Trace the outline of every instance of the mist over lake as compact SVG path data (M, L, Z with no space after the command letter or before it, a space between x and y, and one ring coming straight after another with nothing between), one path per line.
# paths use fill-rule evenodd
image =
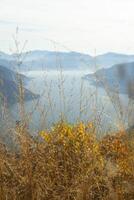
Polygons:
M30 127L35 130L51 127L51 125L58 121L61 117L71 123L78 122L76 121L81 120L85 122L95 120L95 118L101 116L100 124L103 128L104 132L109 130L110 128L113 129L118 128L119 122L119 111L111 101L103 88L96 87L90 84L90 82L82 78L87 74L94 72L88 71L83 71L81 70L77 71L73 70L71 71L35 71L23 72L24 75L31 78L26 87L31 91L35 93L40 95L40 98L32 101L25 102L25 111L30 120ZM120 95L121 101L122 106L124 110L124 114L128 103L128 96L124 94ZM18 114L19 108L18 104L15 104L12 108L12 113L15 118L13 119L18 120L19 118Z

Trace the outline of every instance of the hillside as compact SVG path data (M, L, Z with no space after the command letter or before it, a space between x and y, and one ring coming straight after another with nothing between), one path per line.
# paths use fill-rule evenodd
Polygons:
M130 98L134 98L134 62L131 63L127 63L115 65L111 67L112 68L98 70L97 72L93 74L89 74L84 77L84 79L88 80L93 84L95 85L97 79L97 84L102 87L104 86L102 85L107 85L111 90L116 91L118 87L118 91L121 93L128 94L128 95Z
M4 80L3 79L5 80L16 81L16 73L13 71L9 69L4 65L0 65L0 79ZM23 80L25 84L29 79L30 78L25 77L27 76L21 75L20 75L22 80Z
M16 73L2 66L0 66L0 98L3 102L4 99L7 103L9 105L13 104L18 101L18 93L19 95L18 89L16 77ZM34 98L36 98L39 96L34 94L28 90L24 88L24 91L25 101L30 100ZM28 78L24 77L26 76L20 75L20 77L24 82L24 84L27 80L28 82Z

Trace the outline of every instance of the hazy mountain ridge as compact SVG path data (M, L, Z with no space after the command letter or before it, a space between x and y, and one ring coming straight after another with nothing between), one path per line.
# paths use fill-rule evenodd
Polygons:
M53 51L33 50L35 51L30 51L22 54L21 56L22 58L22 62L19 70L25 71L28 70L41 70L48 69L52 70L59 69L60 67L65 70L85 70L89 69L95 71L98 69L111 67L112 66L116 64L134 62L134 55L129 55L114 53L110 52L105 54L99 55L95 57L91 56L90 55L77 52L59 52ZM16 66L17 54L14 54L10 55L0 52L0 63L4 64L7 67L13 70L14 70L13 66Z
M119 64L133 62L134 62L134 55L128 55L116 53L111 52L101 55L97 56L96 58L96 62L97 66L101 66L101 68L104 67L102 68L107 68L117 64Z

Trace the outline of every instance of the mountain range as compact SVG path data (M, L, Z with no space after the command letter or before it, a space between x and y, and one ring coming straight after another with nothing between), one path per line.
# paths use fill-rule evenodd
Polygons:
M87 54L80 53L76 52L63 52L34 50L35 51L31 51L21 54L22 61L19 66L19 70L23 71L30 70L45 70L43 69L53 70L61 68L64 70L85 70L89 69L95 71L98 69L104 68L108 68L114 65L124 63L134 62L134 55L129 55L114 53L110 52L105 54L94 57ZM15 70L15 66L17 66L16 62L17 60L17 54L9 54L11 55L1 52L0 53L0 65L6 66L6 67L10 69Z
M133 90L134 82L134 55L129 55L114 53L110 52L105 54L94 57L87 54L83 54L78 52L65 52L47 51L36 50L32 51L26 52L20 55L18 54L7 54L3 52L0 52L0 79L3 79L0 82L0 92L3 93L7 100L11 103L16 102L14 93L18 94L18 88L15 82L16 76L16 68L20 73L23 71L35 70L36 71L48 69L46 70L54 70L62 68L64 70L85 70L89 69L89 71L96 72L93 74L89 74L83 78L90 80L91 84L95 84L95 79L97 76L99 86L102 86L102 81L99 80L105 79L106 82L112 90L116 90L118 84L119 90L121 93L125 93L132 97L134 96L134 88ZM25 97L28 101L33 96L38 97L35 95L26 89L25 90ZM25 76L21 75L21 77L25 82L29 80ZM17 61L19 57L19 62Z

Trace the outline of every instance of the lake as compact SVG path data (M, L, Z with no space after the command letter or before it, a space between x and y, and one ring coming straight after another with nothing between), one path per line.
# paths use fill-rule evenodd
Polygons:
M76 121L81 120L85 122L90 121L96 121L99 127L103 128L103 132L107 132L109 129L113 129L117 128L120 124L120 117L122 117L122 121L124 116L120 116L120 111L119 104L122 105L123 113L125 113L127 109L128 99L127 95L120 95L120 104L116 96L116 102L111 101L105 90L101 88L91 85L89 81L83 79L84 75L88 74L93 72L85 71L31 71L27 72L22 73L31 79L27 84L26 87L30 90L35 93L40 94L40 99L26 102L25 105L25 112L29 120L30 128L34 129L35 131L39 129L49 128L53 124L62 118L66 120L71 123L78 122ZM12 114L15 120L20 118L18 115L19 111L19 104L12 106Z

